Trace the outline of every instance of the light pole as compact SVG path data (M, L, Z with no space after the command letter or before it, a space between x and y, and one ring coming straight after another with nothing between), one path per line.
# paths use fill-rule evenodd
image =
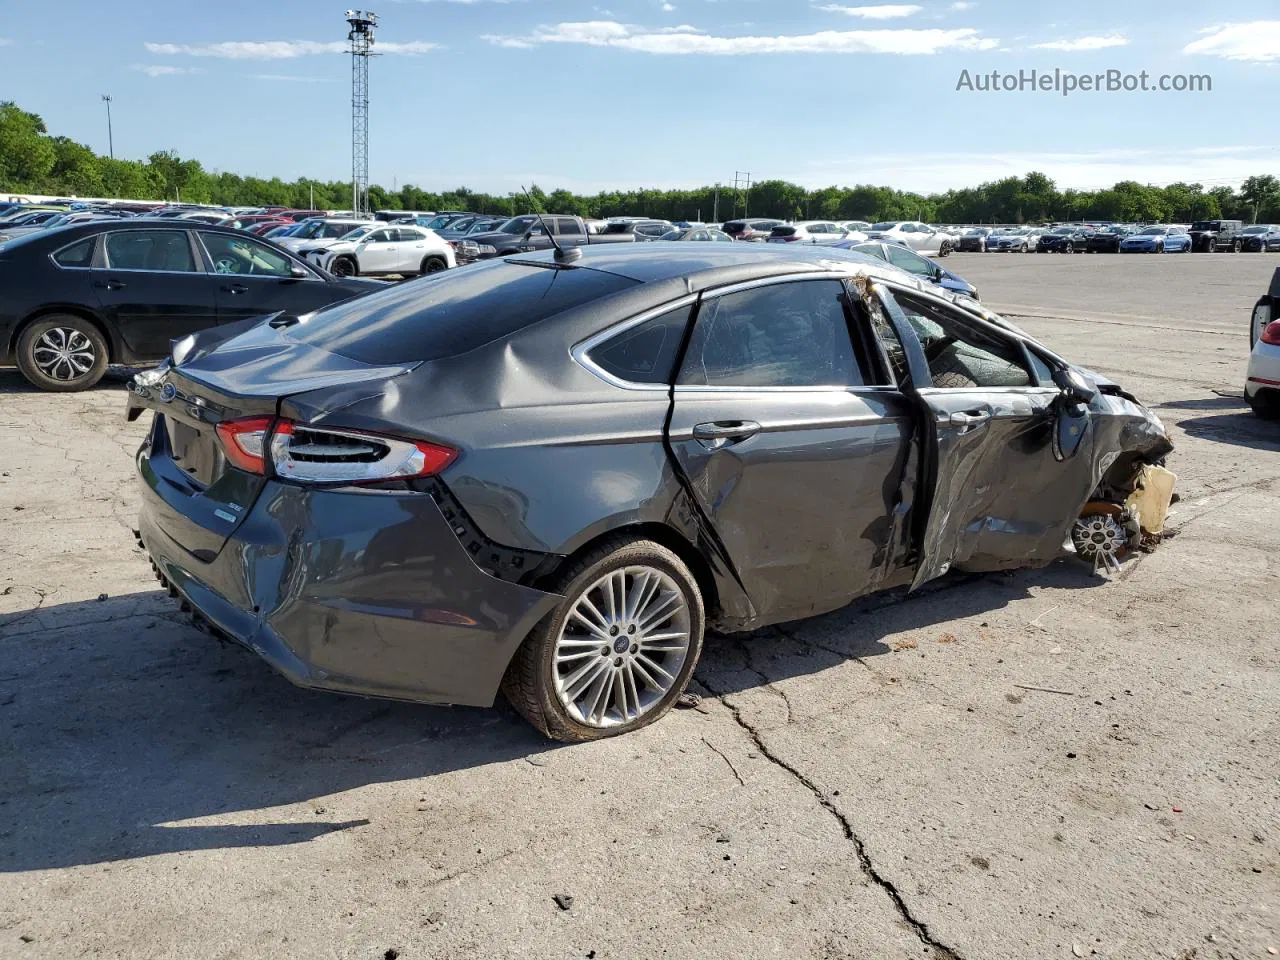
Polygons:
M111 108L112 96L103 94L101 98L106 105L108 122L109 144L109 155L111 159L114 159L113 137L111 115Z

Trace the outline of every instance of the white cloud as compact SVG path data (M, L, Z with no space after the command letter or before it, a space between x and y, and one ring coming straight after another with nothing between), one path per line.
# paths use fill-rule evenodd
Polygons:
M977 6L977 2L967 2L967 0L958 0L955 2L951 3L949 9L953 11L964 11L972 9Z
M11 45L13 43L12 39L4 37L0 37L0 47L7 46Z
M841 13L851 16L867 19L889 19L907 17L911 16L922 11L922 6L911 4L893 4L883 5L849 6L837 4L827 4L816 7L821 11L833 13Z
M1244 23L1228 23L1201 30L1202 38L1186 45L1182 52L1186 54L1203 54L1244 61L1269 62L1280 59L1280 20L1261 20Z
M150 53L167 56L179 55L233 59L277 60L320 54L346 53L349 48L345 41L278 41L230 41L199 45L148 42L143 45ZM377 53L414 55L437 49L438 44L422 41L413 41L402 43L376 43L374 49Z
M251 74L248 78L266 81L281 82L324 83L338 82L337 78L292 75L267 73L265 74Z
M1122 35L1108 35L1106 36L1086 36L1073 39L1039 43L1032 46L1035 48L1071 52L1089 51L1128 45L1129 39Z
M584 21L537 27L529 36L484 35L482 39L503 47L526 49L540 44L563 43L611 47L653 54L680 55L716 55L790 53L881 53L905 55L929 55L944 50L990 50L998 47L999 41L981 36L972 28L950 29L890 29L822 32L799 35L762 36L714 36L687 25L659 30L639 28L614 21Z
M664 2L660 8L665 12L672 12L677 8L669 2Z
M202 68L165 65L148 65L134 64L131 69L145 74L152 77L201 74L205 72Z

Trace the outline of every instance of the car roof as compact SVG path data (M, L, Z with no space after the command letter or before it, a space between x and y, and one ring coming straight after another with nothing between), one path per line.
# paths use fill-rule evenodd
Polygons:
M579 247L582 256L573 263L575 267L599 270L644 283L683 279L690 292L755 278L794 273L845 270L895 277L899 275L881 263L863 255L827 247L809 247L798 249L791 245L767 244L725 244L680 245L666 244L606 245ZM555 264L553 251L508 256L509 261L543 265Z

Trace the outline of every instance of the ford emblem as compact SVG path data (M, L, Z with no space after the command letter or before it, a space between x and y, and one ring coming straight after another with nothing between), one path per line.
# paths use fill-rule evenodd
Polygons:
M177 396L177 388L171 383L166 382L161 389L159 398L164 402L170 402Z

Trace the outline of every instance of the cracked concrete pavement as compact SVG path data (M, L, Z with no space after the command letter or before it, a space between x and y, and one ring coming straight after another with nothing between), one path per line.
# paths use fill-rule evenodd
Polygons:
M1278 261L1269 255L1067 256L953 255L949 265L1060 352L1109 374L1151 404L1173 430L1182 498L1170 523L1178 535L1107 581L1068 561L1034 572L944 579L914 598L872 597L839 612L742 637L711 637L696 676L705 701L631 737L569 748L542 741L503 705L488 711L382 703L296 690L247 653L194 631L156 588L133 538L132 454L144 425L124 423L121 379L79 396L35 394L11 371L0 371L0 929L0 957L446 957L983 958L1070 957L1248 958L1279 948L1280 701L1273 610L1280 583L1280 427L1255 420L1241 401L1248 311Z

